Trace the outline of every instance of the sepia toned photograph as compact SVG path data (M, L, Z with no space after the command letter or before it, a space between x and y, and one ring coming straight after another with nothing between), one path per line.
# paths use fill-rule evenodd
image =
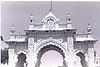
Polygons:
M89 1L54 1L50 0L52 1L1 1L1 31L0 38L1 36L0 53L1 53L0 64L1 67L100 67L100 2L98 1L93 1L95 2Z

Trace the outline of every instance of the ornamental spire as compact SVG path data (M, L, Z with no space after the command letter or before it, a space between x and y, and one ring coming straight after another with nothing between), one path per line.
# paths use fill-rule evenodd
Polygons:
M30 19L31 21L29 22L33 22L33 15L31 13Z
M34 25L33 16L31 13L29 25L29 30L33 30L34 29Z
M92 35L92 30L90 24L88 24L87 28L87 32L88 38L93 38Z
M15 32L15 26L13 24L10 31L11 33L12 36Z
M87 28L87 32L88 34L92 34L92 33L91 29L92 31L90 24L88 24Z
M51 0L50 5L50 11L52 11L52 0Z
M15 26L13 24L10 31L10 39L15 39Z
M67 28L72 28L71 19L71 14L69 12L67 15Z
M69 12L67 16L67 21L70 22L71 22L71 14Z

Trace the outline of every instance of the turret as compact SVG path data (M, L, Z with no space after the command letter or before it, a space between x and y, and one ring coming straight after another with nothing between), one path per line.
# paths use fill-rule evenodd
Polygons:
M92 30L90 24L88 24L87 29L87 34L88 38L93 38L92 35Z
M71 19L71 15L72 14L68 13L67 18L67 28L72 28Z
M14 24L11 28L10 33L10 39L14 39L15 37L15 27Z
M34 25L33 16L31 13L29 25L29 30L33 30L34 29Z

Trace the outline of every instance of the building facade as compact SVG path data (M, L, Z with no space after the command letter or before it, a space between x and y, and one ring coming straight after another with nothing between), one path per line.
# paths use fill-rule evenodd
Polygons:
M63 63L61 67L96 67L95 60L96 62L96 58L94 49L94 45L97 40L93 38L91 30L91 27L88 23L87 29L86 27L87 32L85 33L77 34L76 30L78 29L72 27L71 18L71 17L70 13L68 13L66 22L60 22L58 18L50 11L43 19L41 23L42 24L38 24L34 23L33 16L31 15L30 19L29 28L26 30L25 31L26 34L25 35L19 34L15 34L15 27L13 26L11 27L11 31L9 40L4 41L8 44L9 44L9 66L12 67L40 67L41 62L41 58L42 56L46 51L53 50L57 51L62 55L63 59ZM77 56L80 59L78 60L77 61Z

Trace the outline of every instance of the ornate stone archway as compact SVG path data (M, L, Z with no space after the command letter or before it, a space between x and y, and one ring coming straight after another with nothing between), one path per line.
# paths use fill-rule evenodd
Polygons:
M43 41L38 45L35 53L36 53L36 56L37 60L35 66L35 67L39 67L41 62L41 58L44 53L50 50L54 50L58 52L62 55L63 59L63 66L66 67L67 67L67 61L65 59L66 55L67 57L67 52L65 48L67 48L63 45L64 44L54 39L50 38L51 39L48 39L44 41Z
M73 28L71 22L71 15L69 14L66 16L68 17L66 22L60 24L59 19L58 20L52 12L49 12L46 17L42 20L42 24L34 24L33 17L32 15L30 19L30 22L29 29L25 30L26 35L25 33L25 35L18 34L20 35L15 35L15 28L13 25L11 29L10 39L6 41L5 41L8 45L9 43L9 63L8 63L10 67L14 67L15 61L14 63L15 58L14 58L16 54L15 54L18 49L21 51L25 50L28 54L28 67L39 67L40 63L40 60L43 54L47 51L51 50L55 50L57 51L62 55L64 62L63 61L64 66L66 66L68 62L68 67L74 67L74 54L76 49L79 50L81 49L82 50L86 51L88 56L88 67L94 67L94 59L92 58L95 58L94 53L94 44L97 40L92 37L91 27L89 24L87 27L87 32L85 34L81 33L83 34L78 34L76 30L76 28Z
M50 50L54 50L58 52L62 55L63 59L63 66L67 67L65 63L65 59L64 61L65 57L65 55L62 49L57 46L50 44L51 45L47 45L42 48L41 49L38 53L37 56L37 62L35 66L35 67L39 67L41 62L41 58L44 53Z

